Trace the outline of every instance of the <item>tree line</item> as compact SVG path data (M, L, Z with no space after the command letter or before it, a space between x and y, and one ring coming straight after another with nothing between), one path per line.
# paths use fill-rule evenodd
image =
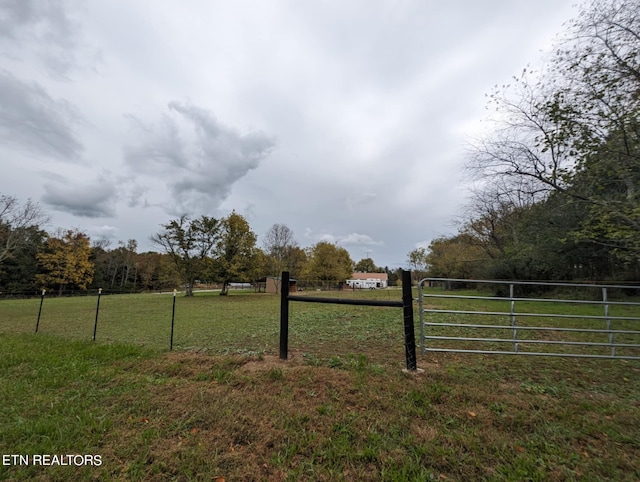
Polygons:
M246 219L235 211L221 219L205 216L191 218L184 215L165 224L150 238L160 250L139 253L136 239L118 242L115 247L106 239L91 240L87 234L76 229L59 230L50 233L41 228L49 219L38 204L29 201L22 203L14 196L0 195L0 289L4 292L31 292L43 289L57 293L101 288L106 290L128 292L181 289L190 297L197 284L219 284L223 295L227 293L232 282L255 282L268 276L278 277L282 271L289 271L293 279L318 281L330 286L344 282L354 271L389 272L391 281L398 278L397 270L377 267L371 258L365 258L354 264L347 250L335 244L324 242L305 248L299 246L292 230L283 224L274 224L264 236L260 247L257 236Z
M493 128L471 146L467 160L467 170L477 185L456 234L434 239L427 249L417 249L410 253L410 262L433 277L542 280L640 280L640 0L593 0L582 5L578 16L568 23L547 63L538 71L525 70L508 85L496 87L489 97Z

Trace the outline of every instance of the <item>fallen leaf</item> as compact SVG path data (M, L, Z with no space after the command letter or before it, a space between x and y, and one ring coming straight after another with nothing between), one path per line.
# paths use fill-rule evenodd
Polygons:
M144 418L140 419L140 422L144 423L148 423L149 421L149 419L147 418Z
M192 433L190 434L195 434L200 430L197 428L192 428L190 432Z
M520 446L516 446L516 450L519 452L524 452L525 448L524 450L524 447Z
M471 411L469 411L468 414L470 417L475 417L478 415L475 412Z

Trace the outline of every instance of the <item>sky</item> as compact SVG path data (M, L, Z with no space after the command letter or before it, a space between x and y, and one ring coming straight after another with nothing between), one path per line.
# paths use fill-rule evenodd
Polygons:
M247 218L259 241L274 223L286 224L302 248L325 240L346 248L354 261L370 256L378 266L407 267L407 254L435 238L456 233L456 221L468 201L469 185L463 170L468 145L485 127L487 94L529 66L542 62L566 21L578 14L573 0L388 0L233 0L0 0L0 194L35 200L50 217L47 230L78 228L97 240L138 240L139 251L158 250L149 237L179 215L224 217L234 210Z

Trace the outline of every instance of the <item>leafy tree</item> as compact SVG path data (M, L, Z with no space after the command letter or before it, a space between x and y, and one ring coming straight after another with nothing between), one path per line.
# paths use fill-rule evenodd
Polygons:
M426 264L428 267L428 274L432 277L454 278L461 279L469 279L473 278L476 271L476 267L478 263L486 260L486 257L470 236L462 233L455 236L438 238L432 241L429 246L426 258Z
M151 236L151 240L158 245L169 255L186 290L186 296L193 296L193 289L196 279L206 272L207 261L219 242L221 225L220 221L210 217L205 216L192 220L184 215L179 218L171 221L167 224L162 226L164 230Z
M307 265L308 261L307 254L304 249L297 246L290 249L288 256L288 268L290 272L290 276L293 278L298 278L302 277Z
M402 270L401 268L397 268L394 270L389 269L389 267L385 266L383 271L387 274L388 278L388 286L394 286L398 285L398 282L401 281L402 277Z
M214 261L214 272L216 276L223 284L221 295L227 295L230 281L252 281L255 270L256 244L257 237L251 229L249 224L243 216L234 211L221 221L221 229L220 236L216 244L216 251L217 255Z
M347 250L334 244L327 242L318 242L317 244L308 249L308 262L306 268L306 275L307 279L319 280L336 283L345 281L350 278L353 272L353 263Z
M583 216L570 236L582 250L580 242L589 241L594 244L593 253L601 252L603 247L608 249L608 254L632 266L640 261L640 196L637 191L640 179L640 30L640 0L595 0L584 4L578 17L571 22L551 61L538 73L525 72L510 85L497 89L490 98L497 111L497 128L474 145L468 166L504 195L528 199L526 206L545 202L553 195L566 204L575 203Z
M633 132L629 126L625 134L615 133L599 148L581 163L572 177L573 184L568 193L579 199L589 197L592 202L581 204L586 205L586 215L573 234L575 239L593 242L610 248L616 256L628 262L640 261L640 112ZM624 146L617 147L618 143Z
M38 266L36 257L38 252L42 250L47 237L47 233L36 226L31 226L24 229L23 235L29 240L27 242L19 244L9 257L5 259L0 270L0 288L7 291L26 291L36 289L35 280L35 276L38 272Z
M252 268L248 277L254 281L263 278L271 274L270 260L263 250L257 247L254 250Z
M376 266L372 258L364 258L357 262L354 268L356 272L371 273L385 272L384 269Z
M39 235L37 233L41 225L48 222L48 216L45 215L38 204L29 200L22 205L16 197L0 194L0 268L4 261L11 257L16 250L25 245L32 245L40 240ZM35 227L36 230L30 229Z
M421 279L425 276L428 265L427 260L427 250L423 247L418 247L408 253L408 263L412 272L413 281L417 281Z
M65 287L72 286L84 290L92 280L94 271L94 264L90 261L91 251L89 236L77 230L68 230L60 233L55 237L49 237L45 243L44 250L38 253L36 257L41 273L36 275L36 283L41 287L57 287L60 296Z

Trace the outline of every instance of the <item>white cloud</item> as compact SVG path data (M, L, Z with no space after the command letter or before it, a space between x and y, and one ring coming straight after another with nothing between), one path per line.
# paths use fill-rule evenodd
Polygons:
M377 265L402 266L410 249L456 229L449 222L465 201L466 189L460 174L467 137L475 133L484 114L484 94L538 58L538 53L573 13L570 0L543 0L531 2L453 0L439 3L412 0L293 2L128 1L82 2L75 0L6 0L0 4L0 192L44 201L52 211L52 225L95 229L95 218L108 220L104 232L124 239L137 238L141 249L154 249L147 239L163 223L182 212L220 216L234 209L248 214L254 232L265 233L274 222L288 224L304 248L323 239L344 246L358 259L371 252ZM100 53L99 65L92 55Z
M97 225L93 226L88 226L87 232L92 240L98 240L103 239L112 242L118 240L119 235L120 231L116 226L108 225Z
M228 195L233 184L259 165L271 151L275 144L272 138L259 132L241 134L234 129L219 122L209 110L193 105L173 101L168 104L169 110L155 123L145 123L130 115L137 128L135 132L136 141L125 147L125 160L134 175L154 178L165 184L172 201L166 205L167 211L173 214L187 213L194 215L217 208ZM138 187L138 192L146 189Z

